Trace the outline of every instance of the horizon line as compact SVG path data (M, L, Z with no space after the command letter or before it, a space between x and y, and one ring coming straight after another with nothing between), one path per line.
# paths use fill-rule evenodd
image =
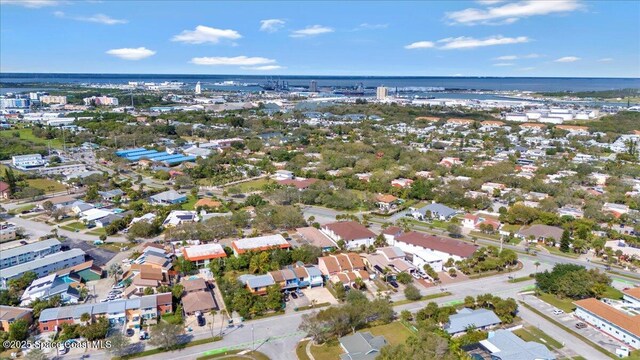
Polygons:
M187 73L127 73L93 72L4 72L0 71L0 79L5 75L13 75L11 74L22 75L32 74L39 75L132 75L156 75L169 76L173 75L178 76L228 76L267 77L287 77L285 76L298 77L339 78L343 77L356 78L523 78L546 79L621 79L640 80L640 76L636 77L622 77L600 76L506 76L484 75L386 75L327 75L285 74L209 74Z

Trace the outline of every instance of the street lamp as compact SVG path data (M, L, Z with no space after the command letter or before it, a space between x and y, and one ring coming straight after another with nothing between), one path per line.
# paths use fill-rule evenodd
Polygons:
M252 352L255 351L255 347L254 332L254 325L251 326L252 336Z

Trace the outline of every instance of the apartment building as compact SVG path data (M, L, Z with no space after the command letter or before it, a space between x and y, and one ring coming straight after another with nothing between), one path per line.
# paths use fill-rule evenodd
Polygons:
M3 269L29 262L33 261L58 252L61 250L61 243L56 239L48 239L42 241L31 243L26 245L3 250L0 253L0 269ZM15 226L13 232L15 239Z
M8 280L20 277L27 272L33 272L40 278L62 269L68 268L85 262L85 252L80 249L72 249L65 252L58 252L41 258L4 269L0 273L0 289L6 289Z

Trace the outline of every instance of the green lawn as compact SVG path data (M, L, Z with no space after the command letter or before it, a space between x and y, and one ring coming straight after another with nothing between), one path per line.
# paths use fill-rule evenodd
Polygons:
M19 207L8 212L11 214L19 214L23 212L24 211L28 211L33 209L37 206L33 204L29 204L21 207Z
M306 340L298 343L296 347L296 353L298 360L310 360L306 353L306 347L310 340Z
M63 148L61 139L50 139L50 140L39 138L34 136L30 128L25 128L23 129L16 129L6 130L0 131L0 137L13 138L15 132L18 132L20 135L20 139L25 140L31 141L36 144L45 145L49 144L53 148Z
M87 232L86 234L90 235L94 235L99 236L105 234L106 234L106 232L104 228L95 228L92 230Z
M514 278L514 279L507 281L510 283L515 283L527 281L531 280L535 280L535 278L528 276L524 276L522 277Z
M375 336L383 335L389 344L396 345L405 343L411 334L411 332L405 325L400 322L393 322L391 323L361 330L362 331L369 331Z
M72 222L61 226L61 228L69 231L73 231L86 229L84 223L77 221L76 222Z
M567 257L574 258L578 258L579 256L579 254L577 254L570 252L567 253L560 251L560 249L556 247L552 246L544 246L544 248L548 250L550 253Z
M225 190L227 190L230 188L236 188L240 189L243 194L248 192L262 190L263 186L270 183L273 183L273 181L267 178L262 178L260 179L244 182L226 187Z
M563 344L552 338L539 329L534 327L527 327L513 331L513 333L521 338L526 341L533 341L544 344L546 346L551 350L563 348Z
M316 360L334 360L339 359L343 351L338 341L335 339L319 346L311 345L311 352L313 356Z
M54 180L46 179L28 179L27 182L30 186L35 188L40 189L48 193L58 192L66 190L66 186Z
M411 334L410 330L400 322L394 322L388 324L376 326L359 330L361 332L370 332L375 336L383 335L390 345L396 345L405 343ZM320 346L316 346L312 345L311 352L316 360L332 360L339 359L339 357L343 352L341 347L338 341L334 339ZM296 351L297 353L304 352L304 347L301 350ZM304 345L300 343L298 348L302 346L306 346L306 342ZM300 359L306 359L306 353L304 357L300 357Z
M623 298L623 293L617 289L610 286L608 286L607 290L603 295L602 297L607 298L613 299L617 299L619 300Z
M183 210L194 210L195 203L199 200L197 199L199 198L191 196L187 196L187 200L186 202L181 204L182 211Z
M541 293L538 296L540 299L568 313L573 311L575 309L575 305L573 305L573 299L565 299L559 298L555 295L546 293Z
M501 230L511 233L517 233L521 227L521 225L518 225L504 224Z

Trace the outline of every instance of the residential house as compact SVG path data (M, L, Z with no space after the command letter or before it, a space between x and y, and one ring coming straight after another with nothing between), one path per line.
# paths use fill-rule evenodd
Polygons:
M294 176L293 172L286 170L276 170L274 174L270 177L273 179L277 181L286 180L290 180L294 178Z
M0 181L0 199L8 199L11 194L10 191L10 185L5 182Z
M381 212L386 213L397 208L397 205L403 201L390 194L377 194L376 197L376 201L379 208Z
M449 316L449 322L445 325L444 330L451 335L456 335L465 333L470 327L478 330L486 330L498 325L502 322L493 311L481 308L473 310L468 308L463 308L455 314Z
M366 254L362 255L364 262L369 270L376 273L381 274L388 272L397 273L405 272L410 273L416 270L415 266L410 262L406 260L406 255L400 248L393 246L378 248L374 254Z
M185 247L182 250L183 257L187 260L192 262L195 266L199 268L206 267L212 260L221 258L225 258L227 255L224 249L220 244L216 243L210 243L208 244L196 245Z
M163 192L150 196L150 201L152 204L167 205L171 205L183 203L187 201L187 196L179 193L174 190L170 190Z
M113 190L103 191L99 191L98 193L102 198L103 200L111 202L114 202L115 200L122 199L125 195L124 191L120 189L111 189Z
M400 235L404 232L403 231L400 227L394 226L390 226L382 231L382 234L385 239L386 244L393 244L395 237Z
M605 203L602 208L602 211L607 213L611 213L614 217L619 218L621 215L626 214L630 212L630 209L628 205L623 204L609 203Z
M356 278L369 279L369 275L365 268L366 268L363 260L357 253L347 253L343 254L330 255L318 258L318 268L324 276L328 277L333 282L341 282L346 285L352 284Z
M454 216L459 212L445 205L440 204L436 203L431 203L419 209L411 208L409 209L411 216L419 220L423 221L432 218L444 221L450 220Z
M46 300L54 296L60 296L61 302L64 304L76 304L80 299L80 293L78 289L70 283L69 278L66 280L55 273L35 280L26 288L21 297L21 306L28 306L37 299Z
M488 226L492 227L494 231L498 231L502 225L499 220L493 218L477 215L467 213L464 217L461 225L465 228L473 230L482 230L487 228Z
M62 324L82 324L81 317L86 312L94 320L100 317L105 317L113 324L124 324L130 322L136 324L139 328L141 319L149 321L159 318L163 314L171 313L173 310L171 293L158 294L143 296L139 298L118 300L102 303L91 303L79 305L60 307L44 309L41 313L38 322L38 328L41 333L59 330Z
M211 291L205 280L200 278L181 281L182 286L183 285L185 294L181 298L184 313L188 316L198 313L206 313L219 308Z
M615 307L593 298L586 299L575 301L576 309L574 313L575 316L590 324L602 332L626 344L635 349L640 349L640 315L636 312L628 311L621 307Z
M413 265L421 270L425 264L429 264L436 272L442 271L443 264L451 257L456 261L471 257L477 249L477 246L459 240L437 236L418 232L412 231L395 237L393 245L398 247L405 252L413 255Z
M278 248L288 250L291 246L288 241L280 234L275 234L273 235L268 235L249 238L239 239L232 242L231 247L235 255L238 256L250 251L264 251Z
M305 190L318 181L318 179L312 178L301 178L297 177L299 178L289 179L277 180L278 184L285 186L292 186L298 189L299 190Z
M85 202L81 200L79 200L71 204L71 212L75 215L80 216L85 212L95 208L94 205Z
M559 244L564 230L560 227L538 224L531 226L527 228L522 228L518 231L517 236L523 239L528 239L526 240L534 239L532 241L549 243L553 245L557 243Z
M494 332L489 332L487 339L480 341L479 346L487 355L487 357L478 356L482 358L486 358L494 360L555 360L556 356L543 344L533 341L525 341L510 331L501 329Z
M323 252L328 252L333 250L337 248L337 245L332 239L322 232L314 227L303 227L296 229L297 234L309 244L317 247L321 248Z
M363 245L367 247L373 244L377 235L363 225L354 221L342 221L326 224L320 230L334 241L337 243L342 240L348 249L358 248Z
M411 186L415 180L403 178L399 178L391 181L391 185L392 187L401 188L407 188Z
M0 331L8 332L10 325L16 321L25 319L29 325L32 321L32 309L29 308L0 305Z
M268 287L276 284L274 278L269 274L260 275L244 274L237 279L246 286L252 294L261 295L265 295Z
M181 210L172 210L169 214L164 220L162 225L165 227L174 227L181 224L189 223L193 223L199 221L198 215L195 211Z
M455 157L444 157L438 164L446 167L449 168L455 165L460 165L463 163L462 162L459 158Z
M563 206L557 210L557 214L562 217L563 216L570 216L576 219L580 219L584 217L584 212L580 209L575 207L569 206Z
M388 344L384 336L374 336L369 332L357 332L357 333L339 338L340 344L345 353L340 355L340 360L374 360L380 353L381 349Z

